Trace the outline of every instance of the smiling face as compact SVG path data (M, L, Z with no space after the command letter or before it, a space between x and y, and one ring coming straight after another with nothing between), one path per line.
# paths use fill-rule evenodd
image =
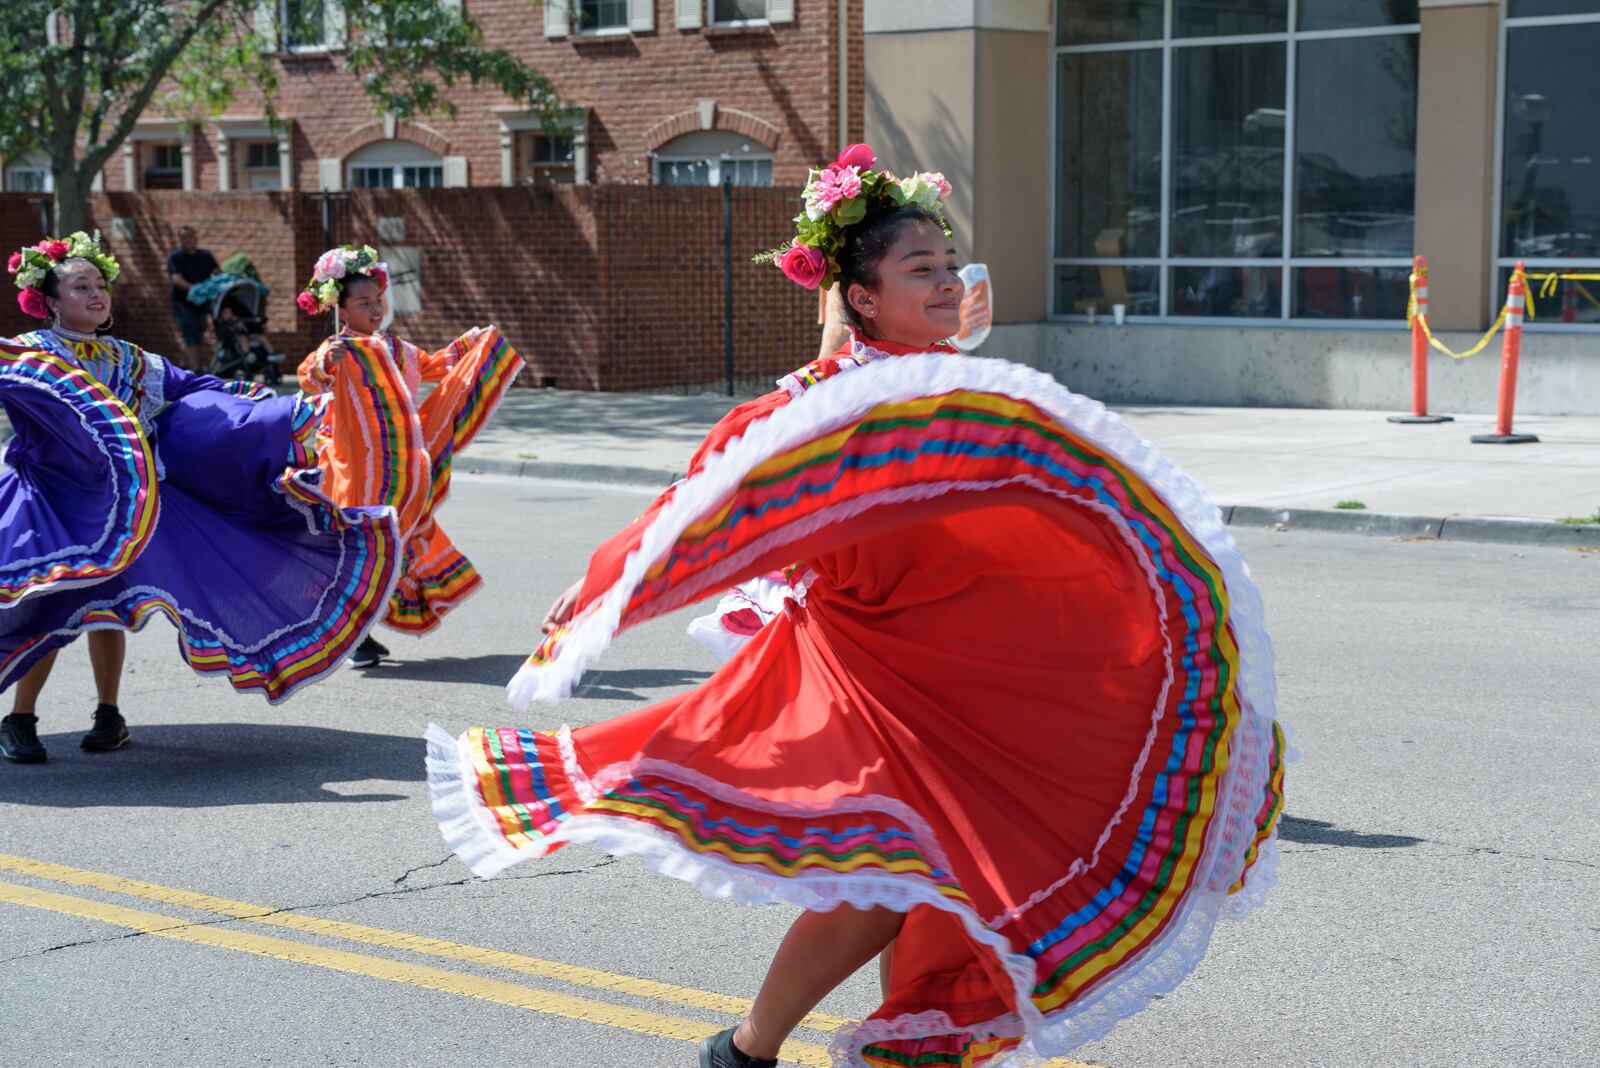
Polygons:
M46 300L58 324L68 329L84 333L92 333L108 321L112 313L111 289L100 271L92 262L81 259L66 260L54 269L55 282L53 295L47 291Z
M959 333L960 305L965 286L957 273L959 267L956 249L937 224L927 219L916 219L902 224L876 268L876 284L853 283L845 297L857 314L867 337L914 347L929 346Z
M340 314L350 332L359 335L368 335L380 333L387 310L385 294L377 283L366 277L358 277L344 284L340 301Z

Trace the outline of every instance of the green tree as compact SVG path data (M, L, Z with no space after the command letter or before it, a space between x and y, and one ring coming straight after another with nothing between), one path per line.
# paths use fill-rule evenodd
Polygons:
M237 97L258 94L270 119L276 82L276 53L283 44L306 36L334 36L345 67L372 100L375 112L400 117L451 110L445 92L455 83L488 84L553 120L559 103L546 77L503 50L486 47L480 26L456 5L437 0L0 0L0 154L11 160L38 151L47 156L54 181L56 230L64 233L84 227L92 182L148 111L183 120L218 114Z

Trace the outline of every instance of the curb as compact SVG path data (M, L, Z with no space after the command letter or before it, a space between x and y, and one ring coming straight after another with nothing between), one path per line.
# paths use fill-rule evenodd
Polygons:
M1222 520L1227 526L1276 528L1372 536L1553 547L1600 547L1600 524L1573 525L1538 519L1462 516L1435 517L1353 510L1286 508L1239 505L1221 507ZM682 472L632 466L531 461L507 458L462 456L456 462L461 473L626 485L661 489L684 477Z
M1600 524L1565 524L1550 520L1496 517L1458 516L1435 517L1369 512L1363 510L1281 509L1244 505L1222 508L1225 525L1234 526L1255 526L1377 536L1554 547L1600 547Z
M684 477L682 472L673 472L665 469L612 465L549 462L510 458L461 456L454 461L459 471L469 474L482 474L566 481L582 481L639 486L660 490Z

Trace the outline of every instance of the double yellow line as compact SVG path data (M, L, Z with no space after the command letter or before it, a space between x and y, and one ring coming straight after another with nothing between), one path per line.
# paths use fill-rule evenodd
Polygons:
M726 1027L481 976L218 926L216 919L194 921L0 880L0 902L85 918L154 936L394 982L636 1033L696 1044ZM749 1000L507 952L322 918L0 853L0 871L180 907L223 918L474 965L487 966L623 996L647 999L737 1017L749 1011ZM832 1062L825 1046L791 1040L782 1050L785 1062L827 1068ZM843 1018L813 1012L802 1025L814 1032L833 1033L849 1022ZM1053 1060L1050 1068L1090 1068L1073 1062Z

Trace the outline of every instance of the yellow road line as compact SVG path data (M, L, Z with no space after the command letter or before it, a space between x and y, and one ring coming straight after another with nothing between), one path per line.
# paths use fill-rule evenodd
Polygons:
M751 1009L751 1001L741 998L517 954L405 933L281 911L263 906L0 853L0 869L71 885L87 887L262 924L480 965L486 965L624 995L642 997L741 1017ZM802 1025L829 1034L851 1021L835 1016L813 1013Z
M748 1014L752 1002L741 998L517 954L405 933L275 910L269 907L0 853L0 869L71 885L87 887L253 922L480 965L487 965L591 988L667 1002L737 1016ZM812 1013L802 1025L829 1034L852 1021L836 1016Z
M723 1028L719 1026L572 996L497 980L213 926L204 926L165 915L123 907L0 881L0 901L102 922L156 936L438 991L521 1009L689 1043L698 1043ZM791 1042L784 1047L783 1059L803 1065L827 1068L832 1062L826 1049L817 1045Z
M740 1017L752 1008L748 999L517 954L406 933L276 910L270 907L12 855L0 854L0 869L65 884L101 890L259 924L478 965L484 965L628 996L640 997ZM814 1012L801 1025L817 1032L834 1033L851 1020ZM784 1055L805 1065L813 1062L788 1054L792 1049L821 1051L824 1059L815 1063L830 1064L822 1047L790 1042ZM1094 1068L1074 1061L1053 1058L1044 1068ZM188 922L160 916L173 929L185 927ZM691 1024L704 1030L693 1042L721 1028L704 1029L705 1025ZM601 1003L572 998L576 1004L599 1007ZM524 991L528 988L503 983L511 990ZM538 1005L517 1005L543 1012ZM134 915L157 916L124 909Z

